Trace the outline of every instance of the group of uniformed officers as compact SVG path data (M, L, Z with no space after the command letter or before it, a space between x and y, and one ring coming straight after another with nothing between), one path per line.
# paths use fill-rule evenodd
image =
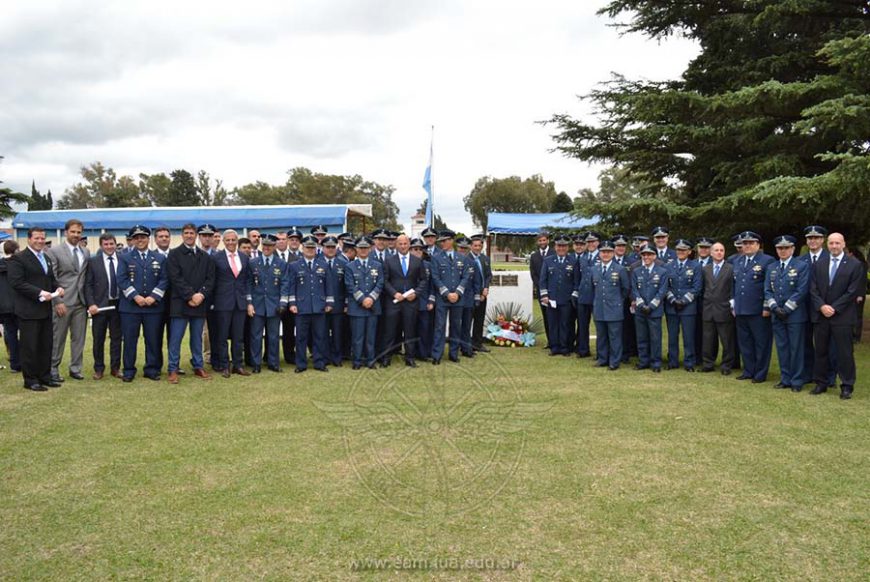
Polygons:
M163 341L167 335L167 380L179 383L182 339L188 334L192 374L207 380L206 362L221 376L259 374L263 368L280 373L279 346L297 373L305 372L310 363L320 372L349 360L353 368L389 366L394 355L401 354L407 366L416 367L419 360L440 364L448 338L448 357L453 363L487 349L483 344L483 327L491 270L488 258L483 253L483 235L456 238L453 231L426 229L418 239L381 228L358 238L347 232L332 237L322 225L303 235L296 227L285 233L263 234L253 228L241 239L234 229L220 232L222 247L219 251L215 226L186 224L181 228L182 244L170 249L170 229L136 225L129 229L126 246L119 246L113 234L100 235L100 251L91 256L81 242L83 223L71 219L65 226L66 241L46 250L44 230L30 228L27 247L4 260L8 286L19 318L20 339L10 359L23 374L25 388L41 392L65 382L58 372L67 334L71 335L70 378L83 380L81 365L88 314L93 320L94 379L102 379L107 370L104 344L110 336L109 374L131 383L136 375L140 333L145 339L144 377L159 381L164 365Z
M852 334L866 294L866 265L846 253L844 236L813 224L804 230L807 253L796 257L797 238L786 234L773 239L777 258L761 252L760 235L748 230L732 237L736 252L727 257L724 243L703 237L694 242L679 238L670 249L668 227L654 227L650 237L617 235L604 241L598 232L556 235L552 249L548 232L540 232L530 264L534 295L542 307L550 355L590 357L590 320L594 320L597 346L595 365L615 370L636 355L638 370L676 370L680 368L680 340L682 336L682 367L689 372L713 372L721 346L720 372L725 376L742 367L738 379L759 383L766 381L775 341L781 374L775 387L800 392L805 384L816 384L810 393L816 395L835 385L836 375L840 376L840 399L851 399L856 377ZM663 358L663 316L667 327L667 353Z

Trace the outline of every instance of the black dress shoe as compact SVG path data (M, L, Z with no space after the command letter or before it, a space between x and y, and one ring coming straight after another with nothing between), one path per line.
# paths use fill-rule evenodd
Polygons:
M790 386L786 385L781 382L780 382L774 385L775 390L776 389L783 389L790 388Z
M710 367L704 367L700 369L700 372L705 373L709 373L714 371L714 368Z
M433 365L440 365L441 361L440 359L433 359L432 362Z
M70 372L69 375L72 378L76 380L84 380L84 376L82 374L78 373L74 373Z
M367 367L369 369L376 369L376 365L373 361L372 363L368 364Z
M634 366L635 370L642 370L647 369L649 368L648 364L647 366L642 365L639 363Z
M257 374L261 373L261 367L259 366L253 366L252 371L253 374Z
M405 364L407 367L416 368L417 366L416 362L413 360L407 360L406 359Z
M145 375L144 377L150 380L155 381L160 381L160 375L158 374L156 375Z
M814 388L810 392L811 395L818 395L827 392L827 388L828 388L826 384L819 384Z
M353 364L352 366L352 370L358 370L361 368L361 364Z
M39 383L35 383L33 384L24 386L25 389L38 392L44 392L48 390L49 389Z
M124 376L121 378L123 382L127 383L131 383L133 381L133 377L130 377Z
M491 350L484 346L480 346L475 350L483 353L487 353L491 352Z
M752 377L748 375L744 374L742 374L735 379L740 380L748 380L752 379Z
M796 393L802 391L803 387L801 384L800 386L794 385L796 386L791 386L791 391Z
M721 373L723 376L727 376L731 374L732 373L731 369L726 368L722 368L724 369L721 369Z
M615 371L619 369L619 366L608 366L608 371Z
M657 368L652 368L652 372L655 373L659 373L661 372L661 368L659 368L655 367Z
M328 372L329 370L325 366L323 367L314 367L315 370L321 372Z
M684 369L688 372L695 372L695 368L691 366L687 367Z
M342 363L343 362L340 361L330 364L331 365L334 367L338 368L342 367Z
M61 387L61 384L56 382L54 380L47 382L42 382L42 386L44 387L51 388L57 388Z
M390 366L391 365L391 361L389 360L383 360L379 363L382 368L386 368Z
M597 367L599 368L608 366L608 364L604 362L598 362L596 361L593 365L593 367Z
M765 381L766 380L753 378L751 381L751 383L755 384L759 384L765 382Z
M301 368L297 367L294 369L294 373L302 373L306 371L306 368Z
M279 373L282 371L280 367L276 366L268 366L268 369L273 372Z
M457 363L460 361L458 356L448 356L449 361L456 363Z
M840 399L847 400L852 398L853 388L850 386L841 386Z
M475 357L475 355L472 350L471 352L462 352L462 356L464 357L471 358Z
M59 376L51 376L51 381L59 384L64 382L64 378Z
M591 354L589 353L577 353L577 358L586 358L591 357Z

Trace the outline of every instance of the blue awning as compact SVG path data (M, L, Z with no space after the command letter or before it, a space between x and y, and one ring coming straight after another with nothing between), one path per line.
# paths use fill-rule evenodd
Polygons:
M349 212L362 216L371 217L371 205L263 205L258 206L204 207L155 207L104 209L84 209L37 211L22 212L16 215L12 222L14 229L26 229L36 225L48 229L63 229L68 219L75 218L83 221L86 231L127 229L134 225L139 224L153 228L161 226L177 229L187 223L201 224L209 223L222 230L229 228L241 229L246 228L287 228L294 226L301 230L319 225L327 227L330 232L339 232L345 229Z
M578 229L595 224L599 221L599 217L595 216L590 218L577 218L568 213L523 214L507 213L489 213L487 217L488 221L488 234L523 235L531 236L535 235L546 227L573 229Z

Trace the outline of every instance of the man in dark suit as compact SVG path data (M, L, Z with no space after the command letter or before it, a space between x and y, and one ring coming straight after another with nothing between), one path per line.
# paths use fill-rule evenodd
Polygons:
M204 370L202 334L209 305L213 294L214 280L214 263L206 252L196 247L197 228L192 224L185 224L182 229L183 244L171 250L168 259L168 274L172 290L170 313L171 319L168 352L168 381L177 385L181 343L189 323L191 329L189 341L194 374L203 379L211 378Z
M472 261L476 263L479 272L482 278L481 285L480 301L475 307L473 312L472 335L472 346L474 351L489 352L489 349L483 345L483 328L486 316L488 294L493 275L490 260L483 252L484 234L478 234L471 237L471 252L470 257Z
M428 282L422 260L410 253L410 239L404 234L396 239L397 254L386 256L384 263L384 293L388 299L386 303L386 320L385 329L387 333L385 347L389 350L397 339L397 330L401 330L404 339L403 346L405 362L408 367L416 367L415 358L416 351L418 302L427 299ZM381 364L388 367L391 357L391 353L385 353Z
M63 298L64 290L59 288L50 263L43 253L45 245L45 231L38 227L33 227L28 230L28 247L11 258L7 264L9 286L14 290L15 310L19 320L20 338L20 356L25 388L34 391L44 391L48 388L60 387L60 383L54 381L51 376L51 364L53 327L52 326L52 301L54 293Z
M864 287L862 265L857 259L848 257L845 253L845 239L840 233L831 233L828 237L829 256L818 260L814 267L815 273L811 280L811 294L812 302L811 317L814 324L815 361L814 370L816 386L810 393L815 395L825 392L828 386L829 347L832 342L835 346L837 370L841 383L841 399L851 398L856 378L856 372L851 332L857 318L857 298Z
M735 319L730 306L730 301L733 294L733 265L725 260L725 248L723 243L717 242L711 246L711 259L702 270L703 274L702 345L702 372L713 372L720 342L722 346L722 359L720 368L723 375L729 375L734 366L735 348Z
M212 316L215 326L211 339L216 369L224 378L228 378L231 372L243 376L251 375L243 366L243 344L245 323L247 312L247 297L249 293L249 257L238 251L238 235L235 230L229 229L223 232L223 242L225 249L212 254L215 270L215 281ZM230 361L227 342L231 343L232 356Z
M8 240L3 243L4 256L0 258L0 323L3 327L3 337L7 350L11 371L20 373L21 369L19 354L19 339L18 320L15 314L14 293L8 282L7 260L11 258L18 250L18 243L13 240Z
M89 259L88 263L84 289L85 303L92 320L94 371L94 380L101 380L105 369L105 342L107 330L110 338L110 374L115 377L120 377L122 339L121 338L121 323L119 307L118 266L118 258L116 254L116 240L114 235L108 233L100 234L99 241L101 250Z
M545 258L553 252L549 247L549 234L546 232L540 232L537 237L536 242L538 248L529 256L529 269L532 280L533 294L533 299L536 304L540 302L539 284L541 271ZM541 305L542 315L546 335L549 343L549 324L545 306Z

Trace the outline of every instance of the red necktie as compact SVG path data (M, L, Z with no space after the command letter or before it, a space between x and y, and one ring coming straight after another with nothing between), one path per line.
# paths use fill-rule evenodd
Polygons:
M230 253L230 263L234 278L237 278L239 273L235 258L235 253Z

